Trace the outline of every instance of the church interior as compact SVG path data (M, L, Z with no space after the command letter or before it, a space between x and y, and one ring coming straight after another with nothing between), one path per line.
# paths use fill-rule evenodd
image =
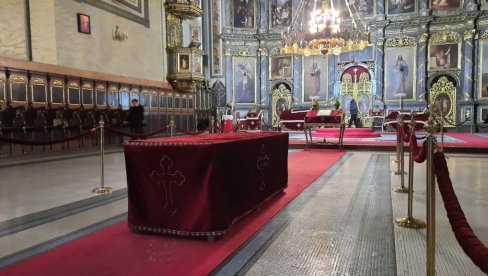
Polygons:
M484 275L488 273L488 185L483 180L488 173L488 95L488 0L2 0L0 12L0 245L0 275Z

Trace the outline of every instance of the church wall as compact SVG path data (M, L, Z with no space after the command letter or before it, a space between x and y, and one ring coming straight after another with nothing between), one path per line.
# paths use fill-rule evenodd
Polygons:
M124 76L135 77L157 81L165 81L162 68L164 67L161 29L162 7L161 1L149 1L149 15L150 27L139 24L90 5L73 1L55 0L55 20L57 59L57 65ZM91 22L91 35L79 33L77 25L77 13L82 13L90 16ZM127 34L128 38L122 41L112 40L112 33L117 24L121 31Z
M54 0L29 1L29 9L25 8L25 1L15 0L2 0L0 15L0 56L25 60L29 60L29 40L31 44L31 61L44 63L83 70L143 79L152 81L167 82L165 78L165 67L166 53L163 46L165 34L163 28L163 12L162 1L148 1L149 21L149 27L80 1ZM91 24L91 34L78 33L77 12L90 16ZM116 25L129 37L123 41L113 40L112 35ZM27 39L27 18L30 18L31 34L31 39ZM25 16L26 9L30 11L30 17Z
M0 11L0 55L2 56L20 59L27 59L26 31L25 26L24 5L24 1L14 0L2 0Z
M31 31L32 57L34 61L51 64L58 64L57 59L56 31L55 16L49 16L55 14L55 0L45 0L41 1L30 1L30 11Z

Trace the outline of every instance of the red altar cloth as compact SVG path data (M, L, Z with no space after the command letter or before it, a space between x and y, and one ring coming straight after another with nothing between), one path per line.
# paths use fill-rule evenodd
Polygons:
M260 109L256 108L253 108L249 110L246 116L247 128L249 130L261 130L262 111Z
M340 124L343 113L339 113L334 110L330 110L330 115L322 115L320 114L320 110L312 110L308 111L305 117L305 122L308 123L328 123L335 124L333 123Z
M241 217L255 208L264 201L286 188L288 179L287 170L288 133L280 133L260 132L262 133L230 133L130 141L124 143L124 148L126 164L129 202L128 221L130 227L135 230L184 236L223 236L229 227Z
M280 121L281 125L288 129L293 130L303 130L304 119L309 110L310 109L289 109L291 110L286 110L281 113L280 116Z

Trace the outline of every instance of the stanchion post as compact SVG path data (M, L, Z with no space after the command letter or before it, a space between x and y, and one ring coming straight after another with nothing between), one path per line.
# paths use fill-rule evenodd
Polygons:
M402 123L403 123L402 116L403 115L399 112L398 111L397 124L397 133L396 150L396 159L392 162L397 164L397 172L399 172L394 174L399 174L400 169L399 165L400 159L400 141L398 133L399 124Z
M393 173L396 175L400 175L400 187L395 188L393 192L402 193L408 193L408 189L405 185L405 181L404 156L404 144L403 137L399 136L398 137L398 146L399 156L397 166L397 171ZM399 113L399 118L397 124L398 128L397 132L399 133L399 129L403 129L404 127L404 122L402 117Z
M440 150L443 151L444 145L444 126L445 122L443 114L441 112L440 117L441 115L440 126L441 141L441 145Z
M435 133L439 131L439 126L436 124L433 113L433 107L431 107L429 119L424 128L428 133L427 140L427 160L426 183L427 209L426 213L427 223L427 250L426 254L427 258L426 262L427 272L428 276L435 276L435 179L434 166L433 162Z
M214 117L212 117L210 123L210 133L215 133L215 122Z
M92 192L100 194L111 193L113 189L110 187L105 187L104 184L104 121L100 119L99 123L100 137L100 172L101 186L93 189Z
M409 172L408 195L407 217L401 218L397 218L394 222L398 225L403 227L419 229L426 227L426 223L418 219L413 218L413 191L414 169L414 160L412 143L415 143L412 139L415 134L415 130L416 122L414 118L415 113L416 112L412 111L411 116L411 120L409 124L410 141L409 160Z
M174 132L175 128L174 130L175 125L174 118L172 115L170 118L170 137L173 137L174 136Z

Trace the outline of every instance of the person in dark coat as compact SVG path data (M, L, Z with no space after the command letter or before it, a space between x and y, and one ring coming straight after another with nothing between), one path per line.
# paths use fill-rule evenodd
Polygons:
M358 107L356 102L354 98L353 98L350 103L349 109L351 117L348 124L348 127L352 127L351 126L353 122L356 128L357 128L361 127L359 119L357 115L358 115Z
M130 132L136 134L142 134L143 130L144 109L142 105L140 105L138 100L133 98L131 106L129 110L129 122Z

